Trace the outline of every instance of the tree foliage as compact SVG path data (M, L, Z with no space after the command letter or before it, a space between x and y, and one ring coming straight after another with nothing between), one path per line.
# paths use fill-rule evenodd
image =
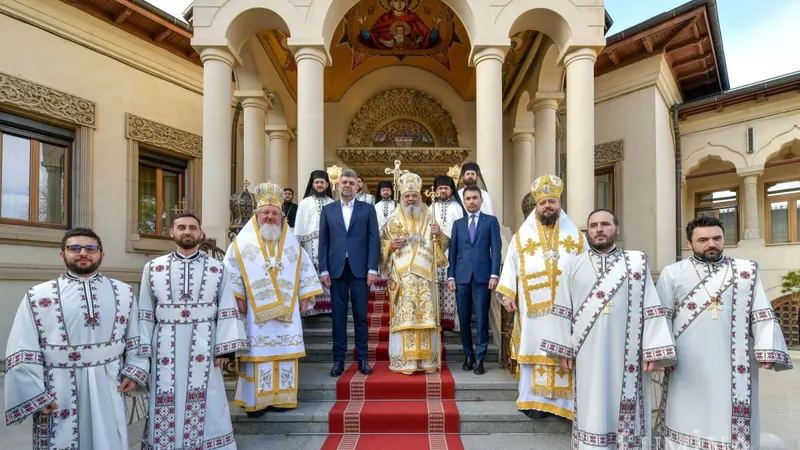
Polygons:
M782 276L781 291L784 294L791 294L795 300L798 300L798 296L800 296L800 270L791 270Z

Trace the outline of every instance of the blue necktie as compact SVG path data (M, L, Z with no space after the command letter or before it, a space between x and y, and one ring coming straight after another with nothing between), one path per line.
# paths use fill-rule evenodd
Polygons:
M476 224L475 219L476 221L476 215L472 215L469 227L469 234L470 240L473 244L475 242Z

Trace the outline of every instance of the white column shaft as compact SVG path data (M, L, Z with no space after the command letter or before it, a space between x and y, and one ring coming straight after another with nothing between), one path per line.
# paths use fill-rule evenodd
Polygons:
M581 229L585 229L587 216L594 208L594 63L597 55L593 49L583 48L569 54L565 58L567 77L567 178L567 202L569 215Z
M231 178L231 123L232 119L231 100L231 86L233 58L228 49L218 48L204 48L201 53L204 69L203 116L203 144L202 179L203 186L201 211L204 231L209 238L215 239L218 246L224 248L227 244L227 235Z
M502 66L505 56L505 52L498 48L486 48L478 52L474 57L476 70L476 105L477 117L476 126L477 161L492 199L493 212L502 225L505 221L503 211L503 183L502 169L503 165L502 108Z
M270 163L269 179L278 184L283 188L288 187L288 149L290 136L287 131L271 131L269 135Z
M534 179L546 174L556 175L557 150L556 143L556 117L558 104L557 100L546 99L548 100L537 101L533 104L535 136L535 150L533 166L534 170L533 175Z
M298 76L297 131L297 179L299 184L308 179L312 170L324 169L324 95L323 91L324 85L323 73L326 59L325 53L320 49L309 47L302 47L295 52ZM304 186L300 186L294 191L299 193Z
M243 176L253 187L258 184L267 181L265 169L266 165L265 161L266 157L266 135L265 131L266 117L266 103L263 99L255 98L248 98L243 101L244 127Z
M530 192L530 186L533 180L531 172L532 166L534 136L530 133L525 132L515 134L512 138L514 149L514 178L515 182L514 199L514 229L520 226L524 220L524 216L522 212L521 206L523 198Z
M758 174L749 174L744 177L744 202L745 224L744 239L760 239L760 233L758 219L758 197L757 192Z

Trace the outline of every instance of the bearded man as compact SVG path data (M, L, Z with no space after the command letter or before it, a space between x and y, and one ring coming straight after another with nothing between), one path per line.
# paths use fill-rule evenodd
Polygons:
M255 187L256 210L253 217L242 229L228 248L224 259L240 311L246 314L245 324L250 348L249 352L239 354L239 371L233 403L244 408L249 417L259 417L269 410L280 412L297 406L298 372L298 360L305 355L301 316L314 302L314 297L323 292L309 255L302 248L284 220L281 208L283 194L277 184L263 183Z
M463 217L466 213L460 197L456 195L455 183L451 176L437 176L434 181L434 188L439 196L432 205L432 218L439 224L442 231L448 238L452 237L453 223ZM456 331L460 330L456 304L456 291L448 287L448 267L438 267L437 274L438 292L441 303L441 325L443 329ZM449 246L444 248L445 256L449 257Z
M481 191L481 197L483 201L481 208L481 212L488 215L493 215L493 210L491 197L487 190L478 164L473 162L467 162L461 166L461 177L462 185L458 192L458 194L463 204L464 201L464 188L467 186L478 186Z
M357 179L357 183L358 189L355 198L356 200L367 203L371 205L375 205L375 197L365 191L365 184L362 178L359 176Z
M33 447L40 448L129 449L124 393L132 390L137 383L146 389L148 380L149 361L139 336L138 310L132 289L129 285L101 275L98 271L103 258L102 242L95 232L87 228L76 228L66 232L61 243L61 256L67 268L67 272L57 278L30 288L21 302L14 319L5 354L5 416L7 425L18 423L33 414Z
M659 302L644 252L619 249L615 244L619 231L619 222L613 212L599 208L589 215L587 229L590 252L567 256L557 290L556 299L551 309L552 318L547 325L540 347L548 356L560 360L561 369L574 370L575 398L572 438L573 449L652 448L652 387L649 373L659 368L673 365L676 357L674 343L666 315L666 308Z
M763 286L757 264L752 261L723 256L724 243L724 228L722 222L712 217L696 217L686 225L686 237L694 256L665 267L658 280L657 290L662 302L667 306L680 363L665 375L661 414L661 448L672 449L694 448L735 449L761 449L759 418L758 369L788 370L793 366L787 351L785 340Z
M511 357L517 360L520 379L517 407L531 418L540 419L554 414L569 419L573 417L573 392L572 373L568 370L559 370L559 362L547 356L540 348L544 329L554 301L566 255L583 253L587 248L583 235L572 221L561 209L560 198L564 188L563 183L558 177L546 174L536 179L530 188L535 204L535 213L530 215L513 237L509 247L496 291L501 294L499 298L508 312L515 312L514 325L511 338ZM520 299L516 305L515 298Z
M301 246L310 257L316 271L319 276L319 229L321 216L323 207L333 202L332 193L328 175L325 170L316 170L311 173L303 200L299 204L293 232ZM313 306L304 312L302 316L307 316L332 313L332 306L329 288L323 286L323 294L317 297Z
M145 265L140 286L139 305L143 352L154 360L150 375L150 388L148 417L143 443L146 448L201 448L214 443L219 448L236 448L221 367L235 357L235 352L247 350L248 345L226 270L222 263L199 251L203 235L199 218L189 211L174 216L169 232L178 247L174 252L154 259Z
M389 280L390 308L389 367L391 371L410 375L417 371L435 373L441 366L441 350L438 290L436 284L437 266L446 265L447 261L443 250L449 246L449 238L441 232L440 226L432 222L429 209L423 204L421 195L422 181L418 174L407 172L399 178L400 192L402 197L400 207L393 213L383 230L381 238L381 265Z
M379 232L381 230L391 214L393 213L397 206L397 202L393 199L394 191L392 182L388 181L381 181L378 185L378 192L381 198L381 200L375 204L375 208L377 216Z

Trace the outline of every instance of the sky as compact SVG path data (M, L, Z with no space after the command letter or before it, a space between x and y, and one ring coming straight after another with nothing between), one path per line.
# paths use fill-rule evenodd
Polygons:
M800 50L796 29L800 24L800 0L716 0L727 67L731 88L747 85L800 70ZM613 27L608 31L609 36L683 4L689 0L605 0L605 6L614 21ZM153 4L180 19L192 0L147 0Z

